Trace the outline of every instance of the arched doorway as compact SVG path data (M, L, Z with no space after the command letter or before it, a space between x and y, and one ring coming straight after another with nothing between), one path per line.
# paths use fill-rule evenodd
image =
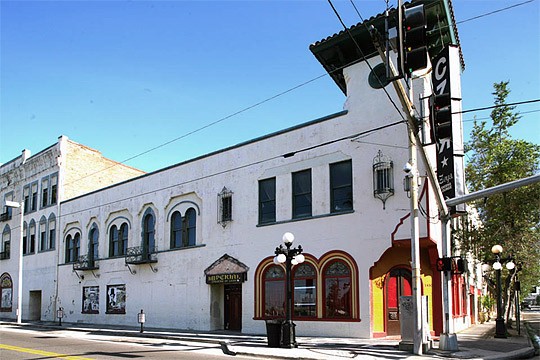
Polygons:
M399 302L400 296L412 296L412 275L410 269L402 268L394 268L388 274L385 283L385 294L386 332L387 336L401 335L401 332L399 310Z

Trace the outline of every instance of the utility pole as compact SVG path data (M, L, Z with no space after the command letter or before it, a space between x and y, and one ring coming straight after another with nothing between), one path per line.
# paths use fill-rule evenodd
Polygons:
M409 137L409 153L411 169L411 199L410 203L411 219L411 267L413 279L413 304L415 315L414 320L413 353L421 356L423 348L423 334L421 292L421 279L418 220L418 168L417 159L418 149L417 144L421 144L418 129L418 122L414 115L414 108L411 100L399 78L398 73L387 55L383 50L380 40L374 35L378 50L383 62L387 64L395 91L401 102L407 121ZM425 165L428 177L434 189L438 206L443 220L443 256L449 254L449 232L444 230L448 227L449 213L433 167L423 147L420 146L419 150L422 160ZM404 54L402 48L403 31L402 27L403 19L402 13L403 9L402 0L398 0L398 24L400 61L403 65ZM449 309L448 284L445 280L446 290L444 297L444 308ZM449 321L445 321L446 332L449 327ZM415 11L414 18L419 14Z

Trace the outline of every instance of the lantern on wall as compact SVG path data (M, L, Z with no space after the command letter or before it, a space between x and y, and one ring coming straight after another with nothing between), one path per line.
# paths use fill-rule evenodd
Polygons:
M379 149L377 156L373 160L373 179L374 197L380 199L383 203L383 209L385 209L385 203L388 198L394 194L393 167L393 163L391 159L387 156L383 155L382 151Z

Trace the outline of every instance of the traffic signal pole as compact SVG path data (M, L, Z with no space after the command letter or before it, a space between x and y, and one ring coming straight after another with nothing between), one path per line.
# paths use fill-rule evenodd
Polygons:
M410 203L411 219L411 266L413 278L413 305L415 314L414 318L413 353L421 356L423 348L423 334L420 272L418 216L418 181L417 158L418 151L426 169L428 177L433 186L442 221L442 256L450 256L450 234L448 229L450 214L439 185L437 177L425 150L421 145L418 150L417 144L421 144L418 128L418 122L414 115L414 108L411 100L399 78L398 73L389 58L385 53L378 39L376 39L377 49L383 62L389 64L391 78L396 79L392 83L404 111L409 131L409 154L412 167L411 175L411 199ZM450 320L451 298L448 296L451 278L449 272L444 272L443 291L443 310L445 317L442 337L456 339L456 341L443 341L443 343L451 345L449 351L453 348L455 344L457 351L457 340L454 334L450 334L451 324ZM398 0L399 19L402 20L402 0ZM401 36L401 21L400 21L398 27ZM401 37L399 39L401 48ZM401 55L400 60L404 58Z

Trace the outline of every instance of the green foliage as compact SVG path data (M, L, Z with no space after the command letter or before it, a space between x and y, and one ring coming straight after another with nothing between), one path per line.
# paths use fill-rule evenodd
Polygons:
M480 262L494 258L490 248L497 243L504 248L503 257L512 256L521 267L519 275L522 285L528 288L537 283L540 276L540 194L540 184L535 184L491 196L475 204L480 220L479 225L473 226L469 223L459 235L461 246L475 254ZM491 114L491 123L475 120L470 141L464 145L469 159L465 170L467 183L470 193L531 176L539 173L540 165L540 146L523 140L512 139L508 130L520 120L519 114L514 112L515 107L506 105L506 99L510 92L507 81L494 84L494 100L496 107Z
M480 297L480 302L481 310L487 312L488 312L492 311L495 306L496 302L496 300L492 297L488 295L484 295Z

